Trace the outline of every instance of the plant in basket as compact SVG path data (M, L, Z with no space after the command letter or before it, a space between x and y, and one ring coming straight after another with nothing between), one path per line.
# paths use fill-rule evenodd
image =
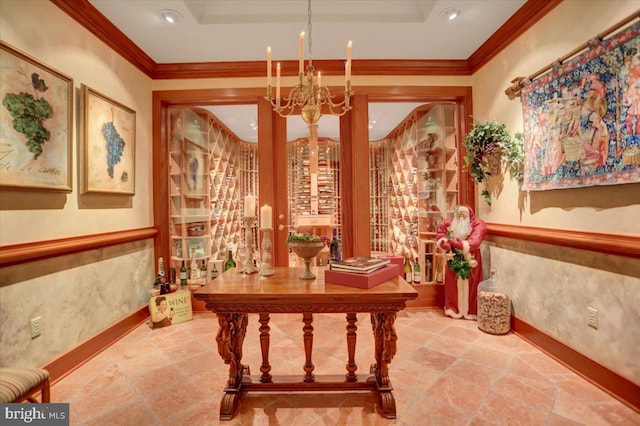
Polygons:
M462 143L466 150L464 160L471 176L477 184L483 183L484 187L481 194L487 203L491 205L491 197L487 187L487 180L488 176L500 174L501 168L502 159L507 163L511 176L521 184L523 176L524 154L522 133L516 133L513 139L507 130L505 125L494 120L482 122L474 122L472 129L465 137Z

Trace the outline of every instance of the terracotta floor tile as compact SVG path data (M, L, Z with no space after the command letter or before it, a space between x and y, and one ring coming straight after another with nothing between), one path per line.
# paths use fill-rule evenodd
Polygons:
M330 393L247 394L242 396L236 416L231 421L219 422L219 409L229 369L217 353L217 316L207 313L194 313L194 320L154 331L145 323L52 386L53 401L70 402L70 424L74 426L101 425L133 426L164 425L284 426L347 425L447 426L526 425L565 426L580 425L640 426L640 415L583 379L514 334L495 336L478 331L476 322L446 318L441 310L425 309L400 311L396 320L397 352L389 367L398 419L385 419L376 412L377 400L371 392L342 394ZM304 350L301 314L271 315L270 361L273 374L296 374L303 378ZM314 349L312 357L317 373L345 374L347 358L344 315L314 314ZM369 315L358 315L356 354L357 374L365 378L373 361L373 339ZM243 351L243 364L250 365L252 375L260 375L261 356L258 315L250 313Z

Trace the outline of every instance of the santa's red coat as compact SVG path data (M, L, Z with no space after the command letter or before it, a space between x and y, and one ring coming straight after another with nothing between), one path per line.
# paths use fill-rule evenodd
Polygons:
M472 210L469 207L470 217L470 222L472 230L466 240L469 245L469 252L476 260L478 265L472 269L468 279L469 283L468 306L468 315L477 315L477 289L479 284L483 279L481 255L480 250L480 246L487 232L486 223L480 219L476 219ZM459 312L458 305L458 288L456 274L447 267L445 269L445 277L444 281L445 293L444 310L452 312L456 314L465 314ZM437 240L448 239L449 228L453 221L449 219L445 219L439 225L437 229Z

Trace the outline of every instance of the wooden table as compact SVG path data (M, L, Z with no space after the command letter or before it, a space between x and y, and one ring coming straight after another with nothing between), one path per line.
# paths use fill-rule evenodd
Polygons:
M274 276L262 278L257 274L243 275L235 269L229 270L194 293L195 299L204 301L208 310L217 314L219 329L216 339L220 356L229 366L229 376L220 405L220 420L229 420L235 415L242 393L253 391L265 392L320 391L358 391L369 390L376 393L379 413L386 418L396 418L395 402L389 377L388 366L396 352L396 335L394 324L397 312L405 308L405 302L418 297L418 292L402 278L397 277L378 286L367 290L327 283L323 279L309 280L300 280L301 268L276 267ZM319 376L313 374L314 366L312 359L314 313L346 313L347 374ZM270 334L270 314L302 313L302 333L306 362L300 375L272 377L269 356ZM357 313L370 313L374 337L375 363L371 365L369 375L357 375L355 360ZM262 363L260 367L261 375L251 376L249 367L242 364L242 351L249 313L258 313Z

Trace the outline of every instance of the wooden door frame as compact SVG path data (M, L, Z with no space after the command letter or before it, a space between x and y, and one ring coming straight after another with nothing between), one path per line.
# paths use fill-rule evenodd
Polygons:
M259 152L263 152L271 139L276 148L273 157L263 159L259 164L267 167L272 166L270 173L277 168L283 149L277 141L286 137L286 122L271 114L272 126L265 125L264 121L269 121L269 114L265 112L264 88L227 88L223 89L201 89L154 91L152 98L152 127L153 145L152 149L153 169L153 206L154 222L157 232L154 242L155 257L170 258L168 175L168 147L166 129L162 126L166 121L167 108L171 106L186 106L257 104L262 112L259 117L263 122L259 135ZM366 97L367 103L376 102L456 102L459 107L460 124L458 132L459 143L472 125L472 91L470 86L361 86L353 88L356 93ZM356 243L356 236L358 241L365 240L370 219L368 210L353 208L369 201L369 195L368 191L353 191L352 198L342 211L344 224L367 224L366 229L362 228L355 229L347 228L343 229L343 239L346 243L345 253L362 253L362 247ZM267 188L262 184L260 188L261 203L274 205L274 228L277 228L279 211L286 210L279 204L286 203L286 195L277 195L275 190ZM475 192L473 183L467 171L460 169L460 202L475 207ZM350 126L358 127L347 130L352 137L361 138L364 133L362 120L350 119ZM348 155L368 158L368 152L362 152L366 144L356 143ZM274 253L274 264L285 265L284 260L285 251L281 248ZM464 150L458 149L458 164L463 164ZM273 181L272 189L285 183Z

